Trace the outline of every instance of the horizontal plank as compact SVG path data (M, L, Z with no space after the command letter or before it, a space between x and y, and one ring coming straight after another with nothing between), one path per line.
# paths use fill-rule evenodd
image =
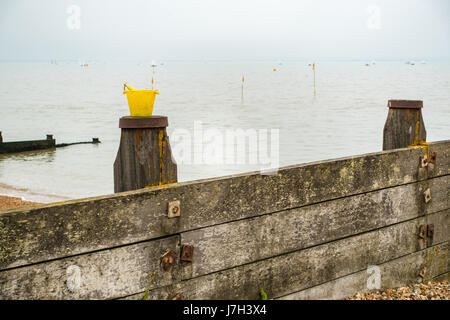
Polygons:
M450 272L446 272L446 273L439 275L431 279L431 281L436 282L440 282L445 281L450 282Z
M173 236L167 238L101 251L9 270L0 272L0 300L9 299L104 299L115 298L145 290L148 284L152 272L157 272L151 284L152 288L156 288L167 285L180 280L180 274L178 262L167 271L163 269L160 258L167 249L174 250L176 260L179 256L179 236ZM79 287L76 286L76 278L79 274Z
M210 273L289 252L298 250L404 221L417 217L450 208L448 192L450 181L450 175L428 180L426 184L420 182L348 197L290 210L186 232L181 234L181 243L195 246L193 262L183 266L183 279L187 279ZM424 192L428 187L431 191L432 199L429 203L425 205Z
M381 264L424 249L420 243L418 235L420 225L425 225L431 221L435 223L435 231L434 246L448 241L448 234L438 233L437 229L449 223L450 209L435 214L418 218L344 239L287 254L282 255L202 276L150 291L150 299L169 299L179 293L186 299L259 299L258 292L263 288L269 297L280 297L340 278L347 275L366 270L368 266ZM131 295L128 299L135 299L137 295Z
M177 184L151 189L145 189L112 195L38 207L21 211L7 211L0 214L0 270L93 251L110 247L139 242L167 235L302 206L352 195L414 182L448 171L443 165L447 165L440 155L434 169L420 168L420 157L426 152L421 148L407 148L282 168L274 175L263 175L258 172ZM167 219L167 210L168 202L178 199L181 203L181 218ZM446 150L450 147L450 141L432 143L430 147Z
M380 272L380 290L402 287L411 284L434 279L437 276L448 271L448 249L449 243L447 242L442 244L378 265ZM340 299L344 299L357 293L364 293L372 291L367 285L369 278L373 275L373 271L364 270L332 281L278 298L282 300L306 300L331 299L335 300ZM417 274L422 265L432 265L431 269L425 269L425 273L423 279Z

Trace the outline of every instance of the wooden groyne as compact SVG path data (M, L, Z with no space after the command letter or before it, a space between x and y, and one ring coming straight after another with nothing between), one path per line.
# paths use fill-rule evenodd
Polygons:
M92 144L100 143L99 138L93 138L92 141L87 142L83 142L67 143L56 144L56 140L53 137L53 135L47 135L47 139L43 140L16 141L10 142L3 142L2 135L0 131L0 154L15 153L38 150L51 149L53 148L64 147L71 145L80 144L89 144L94 143Z
M47 149L55 148L55 139L53 139L52 135L47 135L47 138L44 140L33 140L25 141L3 142L0 131L0 154L10 153L14 153L28 151Z
M431 279L449 279L450 139L367 154L280 168L276 174L262 175L258 172L173 184L118 193L111 195L0 213L0 299L141 299L152 273L156 272L149 294L149 299L259 299L260 289L264 290L270 299L341 298L368 290L369 267L379 267L382 288L396 287Z

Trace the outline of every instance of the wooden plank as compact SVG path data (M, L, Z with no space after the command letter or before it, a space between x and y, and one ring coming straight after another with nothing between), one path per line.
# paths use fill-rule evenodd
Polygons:
M179 267L177 263L166 271L160 263L160 258L168 248L174 251L175 257L179 257L179 235L166 238L92 253L18 268L0 272L0 299L106 299L119 297L141 291L145 291L153 271L157 273L151 285L152 288L157 288L180 280L179 275ZM76 274L80 275L79 287L76 286Z
M448 249L449 243L447 242L440 245L429 248L379 265L381 278L380 285L380 290L402 287L411 284L434 279L437 276L448 271ZM297 292L278 298L282 300L293 300L344 299L357 293L364 293L372 291L367 286L369 277L373 275L373 271L363 270L323 284ZM422 265L426 265L432 263L433 268L426 270L424 280L419 276L417 272Z
M435 226L449 224L450 209L427 217L422 217L369 232L295 252L278 256L184 281L179 283L152 291L151 297L158 299L169 299L181 292L185 299L259 299L258 292L263 288L269 297L279 297L337 279L350 274L366 270L368 266L381 264L421 250L421 246L418 239L419 227L427 223L427 219L433 216ZM436 234L434 244L438 245L448 241L448 234Z
M429 180L426 187L430 188L433 199L425 206L424 194L425 188L421 183L410 184L326 202L318 204L229 223L190 231L181 234L181 243L195 246L193 262L183 266L183 279L191 278L281 254L298 250L382 227L424 215L450 208L447 192L450 184L450 175Z
M382 152L340 159L282 168L275 175L262 175L258 172L184 183L152 189L145 189L112 195L38 207L21 211L7 211L0 214L0 270L13 267L151 239L169 234L185 231L316 203L328 200L413 182L426 178L427 168L420 168L420 157L425 151L418 148ZM181 200L181 218L167 219L167 209L168 201ZM435 173L448 172L449 168L441 168L449 163L440 160L436 162ZM442 143L445 150L450 149L450 141L433 143L434 146Z

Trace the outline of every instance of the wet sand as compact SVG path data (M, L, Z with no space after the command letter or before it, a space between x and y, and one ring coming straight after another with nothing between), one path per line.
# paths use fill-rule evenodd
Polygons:
M39 203L34 202L24 201L20 198L14 197L4 196L0 196L0 210L5 210L17 208L21 207L25 207L29 206L38 205Z

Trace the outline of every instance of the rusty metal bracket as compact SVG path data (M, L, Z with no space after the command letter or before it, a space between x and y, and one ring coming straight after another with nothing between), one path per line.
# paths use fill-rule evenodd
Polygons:
M427 167L428 165L428 161L429 163L427 156L428 155L423 155L425 156L421 157L421 167L424 168L422 167Z
M175 262L176 261L175 254L172 250L168 249L161 257L161 262L164 269L165 270L167 271Z
M424 239L425 239L426 235L426 227L425 225L421 225L419 228L419 238Z
M428 187L427 191L426 189L424 193L425 202L428 203L431 199L431 191Z
M434 224L431 224L427 225L427 235L428 241L427 245L430 246L431 246L433 242L434 232Z
M194 250L194 246L192 245L182 245L181 260L184 261L192 262Z
M436 162L437 153L435 152L431 152L430 157L430 158L429 162L433 164L437 163Z
M181 201L177 200L168 203L168 218L171 218L178 217L181 215L181 211L180 202Z
M426 277L425 276L426 271L426 267L423 265L421 265L419 269L419 271L418 275L422 278Z

